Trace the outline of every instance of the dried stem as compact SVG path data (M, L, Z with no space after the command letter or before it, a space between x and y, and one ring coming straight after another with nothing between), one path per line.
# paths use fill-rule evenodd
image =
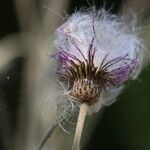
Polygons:
M60 121L57 121L53 123L54 124L47 129L49 130L47 130L39 143L37 150L42 150L43 147L46 142L50 137L58 125Z
M82 131L83 129L86 116L88 107L86 104L82 104L80 108L78 119L76 129L73 143L72 148L72 150L80 150L80 142L82 134Z

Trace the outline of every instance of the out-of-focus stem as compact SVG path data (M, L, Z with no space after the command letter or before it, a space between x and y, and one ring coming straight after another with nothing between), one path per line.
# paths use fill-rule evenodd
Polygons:
M47 129L49 130L47 130L39 143L37 150L42 150L43 147L46 142L50 137L58 125L59 123L59 121L57 121L53 123L54 124Z
M84 125L85 120L88 108L89 107L85 104L82 104L80 108L78 119L75 133L73 144L72 146L72 150L80 150L80 144L82 133L82 132Z
M15 4L18 18L20 25L21 29L24 30L28 30L32 31L36 29L35 26L39 25L38 15L37 12L36 8L36 4L35 0L15 0Z

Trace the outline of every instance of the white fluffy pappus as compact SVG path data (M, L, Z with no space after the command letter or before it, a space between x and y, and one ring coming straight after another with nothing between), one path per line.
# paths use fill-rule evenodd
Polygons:
M144 47L142 41L138 36L138 28L136 22L136 15L131 19L130 22L126 22L127 16L119 16L113 15L103 9L99 9L101 10L95 11L91 10L83 12L76 12L71 16L68 19L65 23L56 30L56 37L54 42L55 48L57 52L54 56L58 61L58 68L57 72L59 81L63 83L68 83L69 81L69 86L67 86L66 91L70 92L74 87L76 81L89 82L85 84L91 85L94 84L104 83L100 86L96 86L93 88L98 88L99 93L98 98L95 102L87 102L89 105L89 113L93 113L98 111L101 107L109 105L114 102L122 90L125 84L129 80L136 79L139 74L141 70L143 65ZM78 102L81 103L80 96L78 98L74 93L71 95L67 94L70 98L73 97L79 100ZM82 91L84 87L79 87L78 89L84 94L88 91ZM90 71L87 73L86 68L88 71L88 66L92 66ZM86 97L83 94L81 98ZM93 71L95 68L95 72ZM103 82L102 80L106 80ZM88 87L89 91L90 87Z

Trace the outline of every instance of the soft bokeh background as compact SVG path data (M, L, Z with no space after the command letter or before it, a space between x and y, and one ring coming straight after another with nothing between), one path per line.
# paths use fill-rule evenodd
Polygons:
M89 7L95 4L97 8L105 6L106 9L111 9L111 13L120 13L122 9L130 7L136 8L140 19L142 15L144 24L140 34L144 39L148 52L150 47L150 29L149 25L150 7L150 0L94 0L96 1L88 0L1 0L0 3L0 65L0 150L34 150L36 147L38 142L46 129L56 119L56 106L54 101L48 102L46 97L52 92L60 88L55 76L55 61L49 60L48 53L54 52L52 45L53 43L54 31L63 21L62 17L64 17L85 6ZM137 80L129 83L123 93L119 96L118 101L109 107L102 109L99 113L87 118L83 133L81 146L83 150L150 150L150 66L145 64L143 71ZM48 150L70 150L73 139L73 131L71 134L67 134L58 128L43 149ZM149 53L147 52L147 57L149 60Z

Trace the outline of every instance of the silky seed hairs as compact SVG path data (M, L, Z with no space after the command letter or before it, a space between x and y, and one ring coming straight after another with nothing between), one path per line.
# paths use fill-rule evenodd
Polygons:
M122 90L124 86L127 81L136 79L140 72L142 67L143 56L143 52L144 48L142 41L138 36L137 30L136 17L133 17L130 22L126 22L128 16L119 16L113 15L103 9L97 11L93 11L92 9L90 10L76 12L71 16L69 17L67 21L56 30L56 34L54 44L56 52L53 56L55 57L58 63L57 74L58 78L60 82L66 85L66 94L76 101L80 103L86 103L89 107L90 113L96 112L104 105L109 105L116 100L116 98Z

